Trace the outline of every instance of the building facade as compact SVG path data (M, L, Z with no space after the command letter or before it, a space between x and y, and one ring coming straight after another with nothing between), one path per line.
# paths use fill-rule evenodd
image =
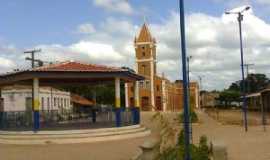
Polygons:
M32 110L32 91L31 86L27 86L16 85L12 86L9 86L2 88L2 92L3 104L0 111L9 112L27 111L31 112ZM61 91L51 87L41 87L39 90L39 94L40 110L43 111L48 111L57 110L61 111L66 110L72 110L71 97L69 92Z
M210 92L204 91L203 93L202 91L200 98L201 96L201 102L200 102L202 107L215 107L218 103L217 98L219 97L219 93L217 92Z
M145 77L145 80L139 82L139 88L140 102L141 110L146 111L155 111L153 110L162 111L175 111L183 109L183 85L182 81L178 81L172 82L164 76L159 76L157 73L157 67L156 62L157 54L156 50L157 46L156 41L152 36L147 25L144 23L137 38L135 36L134 44L136 56L136 63L135 69L136 73ZM190 103L192 107L199 107L199 87L197 82L190 82ZM133 91L134 89L133 84L126 84L127 93L126 98L126 106L134 106L134 98Z

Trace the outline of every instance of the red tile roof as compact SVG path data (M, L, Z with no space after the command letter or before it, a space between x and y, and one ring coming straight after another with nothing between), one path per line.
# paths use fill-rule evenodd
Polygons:
M52 64L40 67L35 68L31 71L66 71L88 72L117 72L126 71L125 69L114 67L110 67L102 65L90 64L86 64L77 62L73 62L69 61L68 62L64 62L55 64Z
M86 99L86 98L76 94L71 94L71 102L85 106L91 106L95 105L95 102L91 100Z

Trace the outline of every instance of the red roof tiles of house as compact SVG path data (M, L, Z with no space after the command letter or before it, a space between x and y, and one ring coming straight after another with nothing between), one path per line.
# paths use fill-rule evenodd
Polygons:
M35 68L31 71L70 71L89 72L118 72L125 71L125 69L114 67L110 67L101 65L91 64L86 64L77 62L73 62L69 61L68 62L64 62L55 64L52 64L40 67Z
M71 97L71 102L85 106L91 106L95 105L95 102L91 100L87 99L86 98L76 94L73 94L72 92Z

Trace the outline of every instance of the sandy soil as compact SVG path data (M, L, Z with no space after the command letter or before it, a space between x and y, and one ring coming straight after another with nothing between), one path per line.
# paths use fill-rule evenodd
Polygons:
M223 124L234 125L242 125L243 123L243 114L242 110L221 110L209 109L205 111L209 114L208 115L217 120ZM262 114L261 112L249 111L247 113L248 124L251 125L262 125ZM266 123L269 123L270 114L268 112L266 115L265 113L265 118L266 118L268 122Z
M199 111L198 114L200 118L203 123L202 124L193 126L194 141L197 142L200 135L207 135L211 141L217 143L221 143L225 144L228 148L229 160L270 160L270 154L269 150L270 146L270 133L266 131L270 131L270 128L267 127L265 132L262 126L250 126L248 132L245 132L243 127L236 125L223 125L211 118L205 113Z

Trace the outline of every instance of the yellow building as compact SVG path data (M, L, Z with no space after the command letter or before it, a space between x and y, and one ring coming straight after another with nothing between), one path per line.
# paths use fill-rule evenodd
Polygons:
M156 48L156 40L152 36L149 30L147 25L144 23L137 38L136 36L134 42L136 57L136 64L135 69L136 73L145 77L145 80L139 82L139 99L141 110L146 111L155 111L153 110L162 111L173 111L180 110L183 106L183 86L181 81L172 82L163 76L158 76L157 74L156 59L157 55ZM191 82L190 85L191 104L195 107L199 107L199 85L195 82ZM128 94L126 96L126 106L134 106L134 97L133 93L134 89L133 84L126 84L126 89Z

